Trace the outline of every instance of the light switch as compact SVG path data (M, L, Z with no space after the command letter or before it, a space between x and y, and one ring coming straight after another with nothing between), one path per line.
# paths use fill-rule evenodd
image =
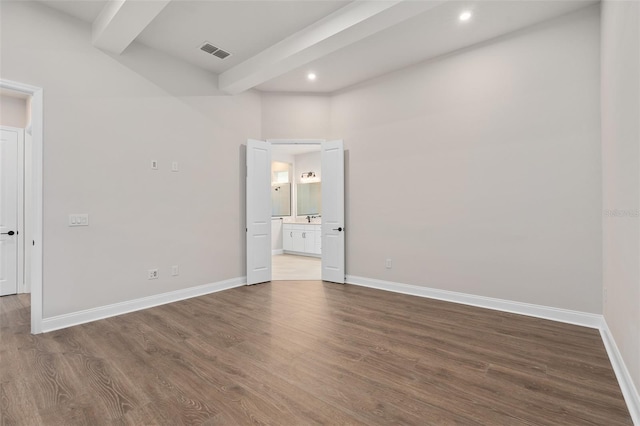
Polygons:
M178 172L179 170L178 162L177 161L173 161L172 163L171 170L174 172Z
M69 226L88 226L89 224L89 219L88 214L70 214L69 217Z

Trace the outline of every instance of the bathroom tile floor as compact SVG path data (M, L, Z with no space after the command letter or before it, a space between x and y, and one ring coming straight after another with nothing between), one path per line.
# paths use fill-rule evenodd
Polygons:
M277 255L272 256L272 280L321 280L321 259L316 257L292 255L287 254Z

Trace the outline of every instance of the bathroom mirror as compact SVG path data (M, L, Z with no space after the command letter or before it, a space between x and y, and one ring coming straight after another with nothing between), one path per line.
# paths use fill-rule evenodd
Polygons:
M278 183L276 184L272 184L271 196L272 202L272 217L291 216L291 183Z
M300 183L296 185L297 195L297 215L299 216L316 215L321 214L321 182L314 182L312 183Z

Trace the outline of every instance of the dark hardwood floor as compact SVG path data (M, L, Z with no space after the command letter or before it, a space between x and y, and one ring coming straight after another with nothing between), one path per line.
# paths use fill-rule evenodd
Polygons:
M631 425L631 420L598 331L544 320L359 287L310 281L288 281L243 287L36 336L29 335L29 295L0 297L0 405L2 425L178 425L182 424L229 425L254 424L302 425L314 424L515 425Z

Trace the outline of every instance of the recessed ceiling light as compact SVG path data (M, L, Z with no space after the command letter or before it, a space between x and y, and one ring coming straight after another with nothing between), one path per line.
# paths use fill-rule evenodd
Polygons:
M307 77L308 79L308 80L312 81L316 79L316 74L314 73L308 73Z
M472 18L472 13L469 11L463 11L459 16L459 20L464 22L470 20L471 16Z

